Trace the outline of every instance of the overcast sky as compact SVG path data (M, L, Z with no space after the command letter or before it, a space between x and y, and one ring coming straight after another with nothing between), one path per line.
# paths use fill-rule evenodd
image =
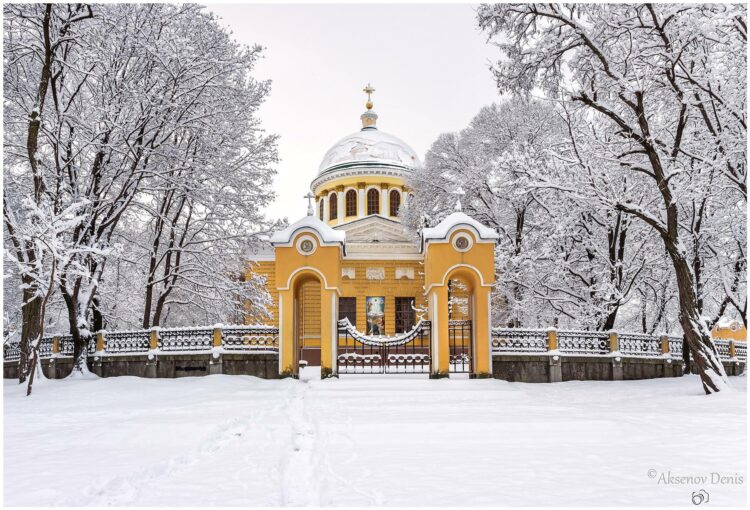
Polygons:
M292 222L306 213L305 196L326 151L341 138L359 129L366 99L362 89L369 81L376 90L373 99L380 129L401 138L414 148L421 159L440 133L463 129L482 106L499 99L488 65L497 54L475 27L474 6L466 4L450 5L352 5L340 4L318 5L212 5L207 8L218 14L240 43L264 45L265 57L257 67L254 77L273 81L270 97L259 113L267 131L280 135L279 149L281 158L275 184L277 199L267 212L270 217L288 217Z

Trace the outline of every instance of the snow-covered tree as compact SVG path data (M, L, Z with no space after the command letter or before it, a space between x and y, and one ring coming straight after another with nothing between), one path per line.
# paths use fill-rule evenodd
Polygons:
M411 184L416 194L404 210L405 220L414 227L438 221L453 209L444 207L460 198L464 211L502 233L496 252L497 284L493 298L494 323L525 327L557 325L591 329L611 329L636 290L646 264L642 227L612 207L593 206L554 189L535 186L532 181L535 174L550 175L565 171L549 156L567 142L567 131L558 111L548 102L515 99L483 108L467 128L459 133L442 134L427 153L424 169L415 172Z
M227 282L241 273L241 255L254 233L260 230L258 211L270 198L271 165L276 159L275 138L264 135L255 116L270 84L253 80L250 73L261 49L239 47L209 14L196 5L116 4L87 7L67 5L6 7L5 15L5 125L6 170L5 229L8 238L29 239L37 253L31 261L23 244L14 254L21 272L34 268L34 280L43 283L56 267L53 281L65 304L74 350L76 371L85 371L86 351L95 328L102 325L108 306L104 298L121 299L112 289L122 286L120 265L110 270L109 265L127 253L142 268L135 245L157 246L157 262L151 283L176 286L190 279L181 291L203 292L202 300L216 300L218 292L259 295L257 281L229 286ZM232 257L240 258L233 268L226 261ZM32 295L42 295L37 282ZM34 201L23 199L31 189ZM181 298L189 302L192 295L185 293ZM26 142L36 132L35 143ZM141 281L148 285L148 273Z
M617 4L605 5L502 4L480 6L478 24L496 42L502 56L494 68L499 90L524 95L537 90L564 102L569 114L572 145L558 159L576 169L585 188L566 186L571 193L630 215L652 229L664 245L673 269L679 297L679 320L707 394L722 390L726 375L711 341L706 319L702 316L692 250L696 227L692 214L707 190L724 205L746 201L746 11L742 5ZM628 181L624 192L616 183Z

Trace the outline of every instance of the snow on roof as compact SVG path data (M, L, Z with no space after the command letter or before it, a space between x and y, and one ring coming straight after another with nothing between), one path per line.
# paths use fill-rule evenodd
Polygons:
M408 144L396 137L372 127L368 127L346 136L333 145L326 153L319 167L319 174L323 174L327 170L332 167L344 164L353 163L370 162L396 165L408 168L420 167L421 163L416 153Z
M467 225L474 228L477 232L480 239L498 239L499 235L496 231L482 224L464 213L459 211L451 214L445 218L437 225L431 228L424 228L422 231L422 237L424 241L432 239L445 239L448 235L451 229L459 225Z
M276 232L271 237L270 242L273 244L280 244L289 243L296 232L305 229L311 229L318 233L321 239L325 243L344 243L346 238L345 232L335 230L327 225L315 216L306 216L284 229Z

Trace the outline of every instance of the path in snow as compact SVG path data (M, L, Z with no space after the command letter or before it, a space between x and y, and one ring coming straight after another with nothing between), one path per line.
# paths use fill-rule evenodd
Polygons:
M416 376L352 376L321 382L315 369L308 369L301 380L267 381L245 376L214 376L166 380L129 377L80 381L62 380L39 386L29 400L12 380L4 383L5 465L5 505L263 506L408 505L689 505L692 491L704 488L711 494L711 505L745 505L745 484L704 484L664 485L648 476L649 470L677 475L700 476L715 473L746 477L746 378L731 378L735 391L705 398L696 378L624 382L574 382L549 385L517 384L491 380L429 380Z

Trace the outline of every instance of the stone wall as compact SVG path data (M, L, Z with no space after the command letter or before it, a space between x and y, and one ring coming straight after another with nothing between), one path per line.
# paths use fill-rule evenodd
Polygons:
M493 354L493 378L516 382L552 382L578 380L632 380L682 376L683 371L682 362L664 358L593 356L554 356L545 354L533 355L513 355ZM744 362L726 372L730 375L739 375L744 369ZM735 363L725 362L726 369Z
M249 375L269 379L278 378L278 353L264 353L242 354L238 353L224 354L215 359L209 352L201 354L161 354L150 359L145 355L91 356L88 360L89 370L103 377L130 376L168 378L202 376L212 374ZM69 375L72 370L72 357L59 357L41 360L44 374L49 378L60 379ZM18 378L18 362L5 362L3 366L4 378Z

